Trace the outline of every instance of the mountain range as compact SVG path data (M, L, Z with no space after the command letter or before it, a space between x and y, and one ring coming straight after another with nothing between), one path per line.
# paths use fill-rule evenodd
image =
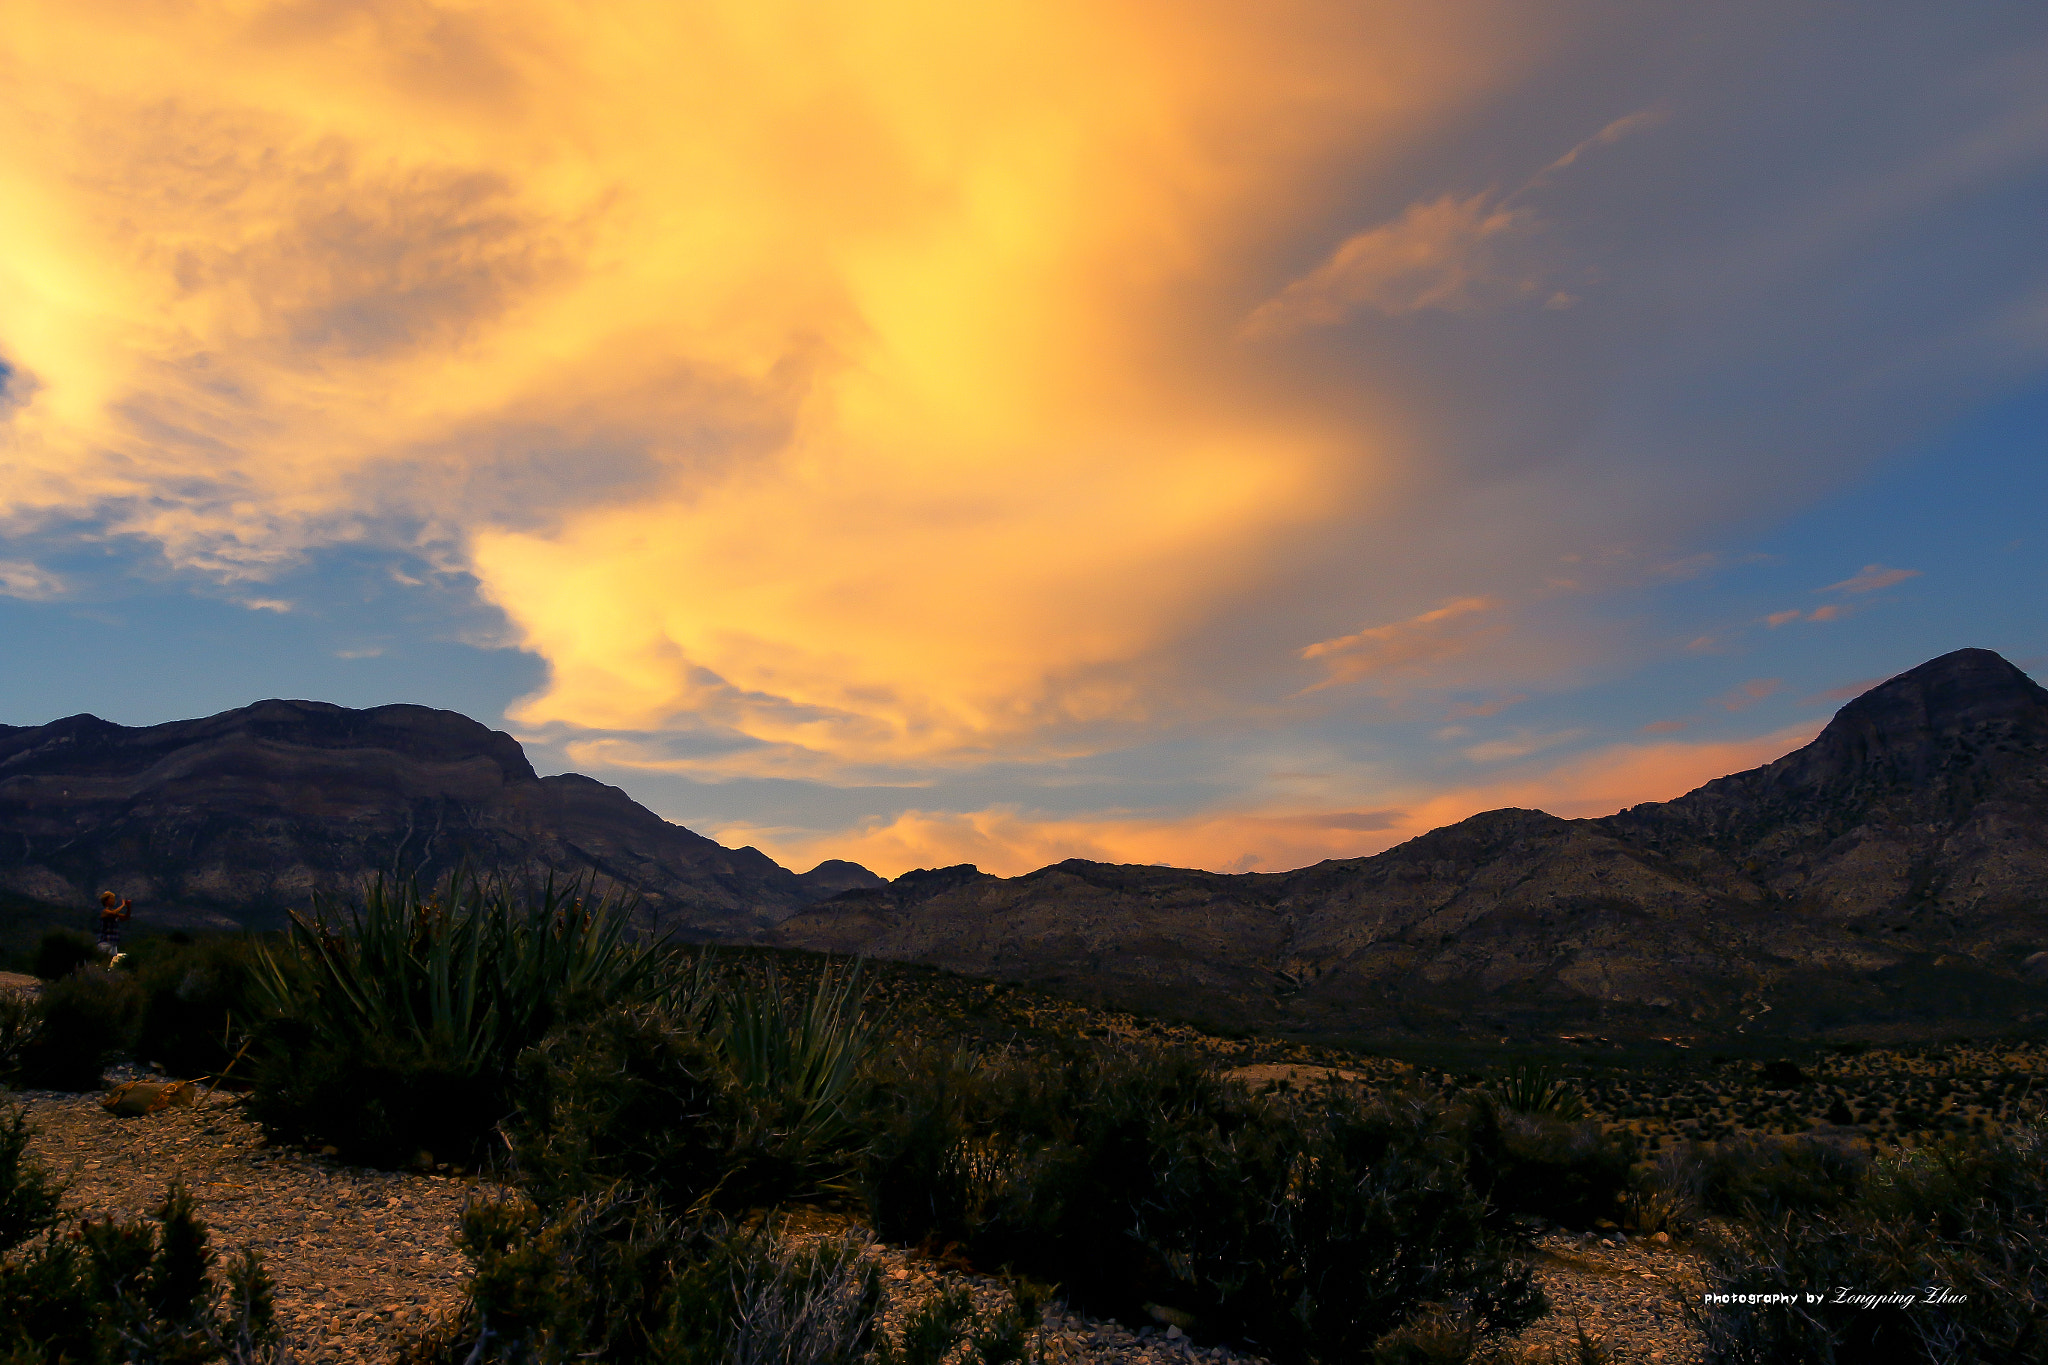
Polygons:
M2048 1021L2048 693L1994 652L1967 648L1903 673L1848 703L1812 743L1764 767L1719 779L1681 797L1587 820L1514 809L1485 812L1374 855L1268 875L1068 861L1008 879L967 866L909 872L891 882L846 861L795 874L753 848L730 849L661 818L615 788L576 774L538 777L516 740L455 713L402 704L359 711L312 701L268 701L203 719L130 729L83 714L36 727L0 727L0 908L84 917L101 888L135 899L144 924L270 928L320 894L347 898L379 872L435 876L461 864L519 879L583 877L635 896L652 926L698 941L747 942L907 961L1046 987L1088 1000L1209 1022L1318 1035L1685 1036L1986 1029Z
M1005 880L965 867L907 874L885 887L853 889L800 911L769 933L774 944L931 964L1219 1023L1326 1034L1685 1035L1984 1028L2048 1019L2048 693L1995 652L1967 648L1898 675L1847 704L1812 743L1764 767L1713 781L1682 797L1587 820L1511 808L1480 814L1378 854L1276 874L1232 874L1069 861Z
M578 878L634 896L651 924L703 941L747 940L809 903L850 888L883 885L883 879L854 864L830 861L799 876L752 848L731 849L662 819L617 789L576 773L539 777L516 740L457 713L406 704L354 710L320 702L272 700L202 719L131 729L84 714L33 727L0 727L0 890L20 909L82 912L106 888L135 901L143 926L275 928L318 895L350 898L377 874L415 875L431 880L462 864L517 880Z

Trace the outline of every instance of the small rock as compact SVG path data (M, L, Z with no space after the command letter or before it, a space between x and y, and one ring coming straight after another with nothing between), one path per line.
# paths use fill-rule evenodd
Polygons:
M1177 1325L1169 1325L1165 1333L1166 1340L1180 1340L1185 1335L1181 1328Z
M1668 1245L1672 1239L1667 1231L1659 1231L1654 1236L1654 1240L1661 1244Z

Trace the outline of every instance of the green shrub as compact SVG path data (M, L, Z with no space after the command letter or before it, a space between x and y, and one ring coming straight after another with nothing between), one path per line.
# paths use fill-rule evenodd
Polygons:
M1868 1168L1868 1159L1828 1143L1807 1139L1784 1140L1739 1138L1689 1147L1666 1159L1661 1178L1670 1186L1684 1189L1706 1211L1729 1217L1775 1217L1782 1214L1820 1212L1842 1208L1857 1196Z
M872 1027L861 1018L857 981L826 975L803 1002L791 999L776 979L701 986L703 1004L675 1012L654 1006L625 1006L555 1032L522 1057L519 1067L519 1103L504 1128L522 1179L544 1207L552 1208L625 1180L653 1193L672 1215L710 1208L743 1209L848 1190L865 1141L861 1125L862 1074L873 1049Z
M517 1057L559 1022L586 1017L611 1003L651 996L657 956L626 938L627 907L608 899L586 904L574 889L547 888L524 899L466 873L457 873L429 897L414 884L372 885L358 914L294 918L289 944L280 956L259 951L258 984L268 1016L258 1037L251 1111L272 1135L309 1143L333 1144L352 1160L396 1166L424 1149L446 1160L472 1160L512 1105L510 1087Z
M771 970L762 981L735 981L716 990L704 1027L722 1054L748 1122L737 1135L726 1202L738 1205L850 1192L866 1140L864 1107L868 1072L877 1052L876 1024L863 1015L859 974L822 973L806 997L794 997Z
M697 1032L678 1027L664 1010L645 1005L618 1007L594 1019L560 1029L520 1058L517 1110L504 1126L521 1184L542 1209L554 1212L625 1181L651 1194L670 1215L685 1214L712 1202L729 1180L737 1134L744 1120L734 1083L717 1049Z
M98 1090L108 1061L129 1045L139 1011L140 997L135 981L128 974L89 964L44 987L30 1013L25 1036L20 1043L18 1081L28 1088L79 1091Z
M0 1081L19 1081L24 1053L40 1027L42 1013L39 997L25 990L0 990Z
M250 1250L228 1264L224 1283L212 1273L217 1259L187 1191L174 1184L151 1222L87 1221L67 1229L57 1202L62 1188L26 1154L27 1130L20 1110L0 1127L0 1357L10 1361L62 1361L77 1365L148 1361L196 1365L225 1358L248 1363L271 1358L276 1340L274 1293L258 1257Z
M1517 1114L1542 1116L1565 1120L1579 1119L1585 1115L1585 1104L1577 1089L1547 1066L1531 1062L1513 1064L1486 1084L1483 1091L1498 1107Z
M67 978L82 965L106 965L106 955L100 952L93 935L70 929L53 929L44 934L35 952L33 974L47 983Z
M1739 1224L1712 1251L1711 1291L1733 1293L1813 1289L1827 1301L1773 1305L1702 1305L1700 1312L1711 1360L1729 1365L1782 1361L1867 1362L1871 1365L1926 1365L1959 1360L2004 1365L2048 1359L2048 1139L2034 1129L1988 1139L1953 1138L1876 1161L1854 1197L1825 1210L1786 1209ZM1874 1298L1866 1303L1834 1303L1838 1287ZM1930 1289L1949 1296L1945 1302L1929 1301Z
M1458 1125L1419 1102L1362 1104L1331 1090L1297 1103L1256 1096L1211 1074L1200 1059L1176 1053L1077 1048L1044 1060L1008 1059L978 1067L959 1057L922 1072L932 1053L912 1054L887 1090L863 1186L885 1236L960 1245L978 1263L1059 1282L1071 1302L1128 1317L1160 1312L1206 1336L1244 1339L1283 1359L1355 1359L1426 1301L1464 1303L1491 1330L1512 1330L1541 1314L1541 1294L1484 1227L1485 1204L1468 1180Z
M525 1199L480 1202L467 1208L457 1240L476 1265L467 1300L458 1315L411 1345L401 1359L409 1365L462 1365L575 1359L658 1360L667 1365L722 1365L736 1361L780 1362L784 1365L853 1365L866 1359L874 1340L881 1293L875 1269L859 1258L864 1239L848 1237L796 1251L767 1235L721 1222L679 1222L621 1188L589 1201L573 1201L550 1217Z
M28 1156L28 1132L25 1109L15 1108L0 1129L0 1252L12 1251L34 1235L56 1225L64 1184Z
M1470 1110L1464 1138L1470 1179L1500 1217L1537 1219L1587 1229L1604 1219L1620 1221L1637 1154L1636 1144L1628 1136L1605 1133L1595 1121L1569 1121L1552 1115L1514 1112L1484 1098Z
M196 941L144 940L130 955L126 965L140 984L142 1004L136 1045L147 1053L137 1059L160 1064L169 1075L184 1077L212 1076L226 1069L254 1030L264 1002L258 988L259 944L247 935L211 935Z

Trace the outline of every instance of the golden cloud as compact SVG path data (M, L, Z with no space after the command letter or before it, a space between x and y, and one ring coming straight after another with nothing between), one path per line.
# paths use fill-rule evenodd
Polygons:
M1362 629L1355 633L1314 643L1299 650L1303 660L1326 660L1327 676L1305 690L1311 692L1360 681L1370 676L1440 661L1467 650L1476 640L1497 627L1475 623L1467 618L1495 612L1502 604L1489 597L1470 597L1456 600L1403 621Z
M1459 311L1477 308L1497 297L1522 298L1543 288L1543 274L1514 261L1505 248L1532 231L1536 222L1531 210L1500 206L1490 194L1461 199L1451 196L1410 206L1396 221L1348 237L1325 263L1261 305L1248 317L1243 331L1251 338L1280 336L1309 327L1338 325L1363 308L1397 316L1432 308Z
M87 509L219 579L260 579L321 543L398 538L473 572L550 680L512 714L519 723L644 730L684 716L750 739L770 765L1075 752L1089 727L1152 716L1168 705L1156 655L1260 577L1275 545L1354 511L1400 457L1372 420L1275 400L1232 335L1267 248L1319 202L1329 165L1368 166L1492 80L1509 54L1470 40L1470 23L1292 2L1259 10L1149 3L620 3L240 3L141 11L105 0L25 5L0 38L0 346L36 389L12 421L0 515L15 526Z

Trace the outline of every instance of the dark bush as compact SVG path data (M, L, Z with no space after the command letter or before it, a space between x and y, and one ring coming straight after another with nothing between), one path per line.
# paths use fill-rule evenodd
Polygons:
M558 1031L521 1057L517 1110L504 1126L522 1185L542 1209L556 1212L624 1181L649 1192L672 1217L710 1204L730 1178L734 1145L744 1119L735 1084L716 1048L655 1006L624 1006Z
M104 1069L111 1058L129 1045L139 1011L140 997L135 981L127 973L89 964L44 987L31 1012L27 1035L20 1045L19 1082L28 1088L76 1091L96 1090L101 1087Z
M1629 1136L1607 1134L1592 1120L1570 1121L1546 1115L1513 1112L1484 1098L1470 1109L1464 1139L1471 1182L1501 1217L1538 1219L1576 1228L1591 1228L1603 1219L1621 1221L1638 1151Z
M672 1215L714 1208L737 1210L846 1192L864 1147L859 1106L873 1031L861 1015L856 981L827 974L804 1001L792 998L772 975L762 982L694 980L687 1001L615 1008L593 1020L558 1030L521 1057L517 1113L504 1125L522 1180L545 1208L627 1181L653 1194Z
M1739 1138L1691 1147L1669 1162L1665 1180L1686 1189L1704 1210L1728 1217L1774 1217L1787 1213L1809 1213L1839 1209L1856 1198L1869 1165L1867 1158L1832 1144L1807 1138L1786 1140Z
M1483 1226L1486 1205L1469 1183L1458 1127L1440 1112L1418 1103L1359 1104L1333 1092L1298 1101L1258 1097L1213 1075L1199 1058L1176 1053L1076 1048L1046 1059L1007 1059L979 1067L966 1058L907 1053L886 1091L863 1186L885 1236L959 1245L976 1263L1059 1282L1071 1302L1129 1318L1164 1317L1206 1336L1248 1340L1286 1359L1354 1359L1424 1302L1467 1304L1489 1330L1517 1329L1542 1312L1541 1294Z
M525 897L465 873L451 877L431 896L412 884L371 886L358 913L294 917L289 947L279 956L258 950L258 978L265 1014L254 1055L251 1112L274 1136L310 1144L333 1144L351 1160L389 1166L412 1160L423 1148L445 1162L481 1160L489 1136L512 1107L511 1085L517 1056L559 1023L587 1017L613 1003L652 995L656 955L626 939L627 907L552 886Z
M367 1038L352 1050L337 1048L290 1019L268 1023L261 1040L264 1049L248 1104L252 1113L271 1135L312 1145L332 1145L352 1161L394 1169L421 1160L463 1163L480 1159L484 1141L510 1102L504 1078L382 1038Z
M53 929L44 934L35 952L33 974L48 983L68 977L82 965L106 965L106 954L101 953L94 938L87 933L70 929Z
M2048 1359L2048 1142L2039 1131L2025 1130L1990 1139L1952 1138L1876 1161L1854 1197L1823 1211L1788 1209L1739 1224L1713 1250L1712 1291L1736 1293L1813 1289L1824 1302L1763 1305L1705 1304L1700 1308L1711 1360L1729 1365L1785 1361L1856 1362L1860 1365L1925 1365L1964 1360L1983 1365L2016 1365ZM1836 1302L1839 1289L1868 1300Z
M248 1363L271 1358L275 1346L274 1295L256 1253L248 1251L228 1264L224 1283L212 1273L217 1258L187 1192L174 1184L151 1222L88 1221L67 1230L57 1204L60 1188L42 1168L26 1158L24 1117L18 1110L0 1129L0 1357L10 1361L62 1361L77 1365L113 1365L117 1362L156 1361L195 1365L226 1358Z
M215 935L181 943L168 939L145 940L136 947L125 964L139 982L143 1000L136 1045L144 1054L138 1060L160 1064L170 1075L185 1077L212 1076L228 1067L257 1024L262 1005L258 988L259 946L246 935Z
M722 1223L670 1220L646 1202L619 1189L589 1201L573 1201L550 1217L525 1199L480 1202L466 1209L458 1239L476 1266L467 1301L457 1316L414 1343L401 1358L408 1365L470 1365L593 1358L684 1365L723 1365L732 1361L785 1362L789 1365L859 1365L875 1344L880 1295L876 1269L859 1258L864 1239L850 1237L795 1251L763 1232Z

